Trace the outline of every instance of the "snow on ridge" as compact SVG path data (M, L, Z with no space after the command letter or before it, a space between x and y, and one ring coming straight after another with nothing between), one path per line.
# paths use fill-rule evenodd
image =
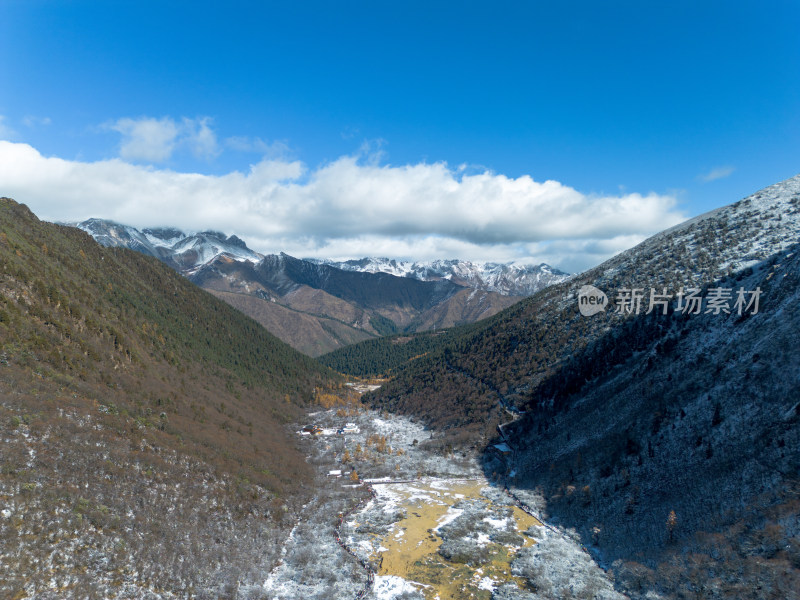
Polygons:
M503 294L523 296L531 295L543 288L567 280L571 276L544 263L538 264L527 264L514 261L506 263L482 262L454 259L439 259L431 261L406 261L380 257L367 257L362 259L335 261L327 259L305 259L318 264L324 264L347 271L375 273L380 272L402 277L411 277L422 281L449 280L460 285Z
M154 235L143 230L143 234L148 241L155 247L172 248L188 236L181 232L181 235L165 239Z
M172 227L158 227L141 229L107 220L93 218L79 223L70 224L90 234L100 245L125 247L161 258L170 254L174 257L195 251L196 257L191 260L191 270L206 264L223 254L239 262L249 261L255 263L259 262L263 256L247 247L241 239L235 236L226 237L222 232L208 231L187 233Z

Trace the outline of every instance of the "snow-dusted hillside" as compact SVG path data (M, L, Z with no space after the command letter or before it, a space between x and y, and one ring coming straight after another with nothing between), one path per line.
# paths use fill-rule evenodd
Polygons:
M136 251L156 257L185 274L190 274L198 268L207 264L220 255L225 255L234 260L256 263L263 259L262 255L249 249L243 241L235 235L227 236L223 232L205 231L194 233L186 233L175 228L162 227L148 228L141 230L107 220L93 218L73 225L90 234L99 244L110 247L126 247Z
M319 259L307 259L327 264L343 270L373 273L383 272L402 277L409 277L424 281L446 279L463 286L515 296L529 296L548 286L565 281L570 275L543 263L538 265L519 265L511 263L474 262L456 259L421 262L400 261L393 259L368 257L362 259L337 262Z
M438 355L423 356L407 365L370 397L373 407L409 414L451 436L510 418L504 407L514 402L522 416L500 428L513 454L513 463L487 460L488 473L513 472L520 487L544 491L551 520L578 527L585 545L610 568L635 599L688 597L686 590L714 590L710 598L795 598L800 585L797 507L800 423L800 175L663 232L560 285L554 285L509 309L502 317L472 329ZM607 294L608 309L591 314L581 312L579 300L584 285ZM641 311L624 301L636 291L642 295ZM696 311L687 309L686 292L697 291ZM748 308L736 304L738 295L761 302ZM441 398L459 398L447 404Z
M151 256L160 257L157 247L165 247L165 242L154 236L149 236L133 227L102 219L92 218L82 222L70 224L90 234L100 244L107 247L126 247ZM181 237L185 237L184 233L179 232Z
M631 273L648 276L647 284L680 282L685 285L701 285L757 265L800 241L800 174L789 179L767 187L739 201L703 214L653 236L635 247L621 253L588 273L586 279L597 277L597 282L618 279L633 283Z

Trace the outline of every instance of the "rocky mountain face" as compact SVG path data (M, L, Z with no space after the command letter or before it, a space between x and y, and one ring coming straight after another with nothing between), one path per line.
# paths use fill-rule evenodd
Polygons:
M210 230L191 234L187 234L175 228L146 228L140 231L133 227L106 220L93 218L79 223L70 224L88 233L100 244L107 247L125 247L159 259L183 274L189 274L206 264L218 256L224 255L233 260L242 261L258 262L263 256L249 249L243 241L234 235L228 236L222 233Z
M362 259L337 262L317 259L306 259L311 261L329 265L343 270L372 273L387 273L400 277L408 277L424 281L448 280L460 285L476 289L495 292L511 296L530 296L546 287L566 280L571 276L544 263L537 265L516 265L512 263L478 263L462 260L439 260L423 262L401 261L392 259L367 257Z
M123 598L230 597L263 584L263 577L280 559L280 544L308 498L313 472L284 426L299 419L323 392L337 393L340 382L332 372L278 340L251 319L214 298L165 265L123 248L104 248L80 230L39 221L25 206L0 198L0 539L0 598Z
M463 443L501 423L502 436L513 450L513 457L487 458L487 470L499 477L512 475L517 485L544 490L550 515L580 529L586 545L640 598L651 592L674 598L698 593L718 597L790 597L799 586L800 551L797 491L800 431L800 288L800 175L666 231L567 282L549 288L476 326L445 347L413 362L372 397L374 405L413 414L446 432L451 444ZM591 315L590 304L606 307Z
M297 259L285 254L263 256L249 249L241 239L212 231L188 234L173 228L152 228L140 230L101 219L91 219L74 225L87 232L103 245L111 247L126 247L159 259L194 282L258 321L270 331L294 347L311 356L317 356L359 341L397 332L444 328L485 318L516 302L519 297L468 285L457 279L442 277L419 278L398 276L386 273L341 269L325 263ZM538 272L541 282L547 281L548 271Z

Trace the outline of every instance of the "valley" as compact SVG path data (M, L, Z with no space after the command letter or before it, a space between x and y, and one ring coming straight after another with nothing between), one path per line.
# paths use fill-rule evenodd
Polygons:
M195 2L0 0L0 230L0 600L800 600L800 1L683 2Z
M418 322L422 315L494 292L463 289L447 280L426 281L342 270L281 255L250 262L219 254L188 278L154 257L116 246L103 247L81 231L40 221L23 205L0 199L0 500L0 593L10 598L211 598L287 600L317 598L534 600L558 598L657 600L692 598L795 598L800 576L798 485L800 418L797 342L800 329L800 176L672 228L574 278L550 286L484 319L431 332L397 334L392 325ZM315 360L284 343L230 305L256 280L261 294L246 296L273 308L290 298L295 314L309 317L348 346ZM665 310L648 313L622 309L625 289L664 289ZM585 285L609 293L609 310L582 315L577 300ZM299 340L302 327L282 312L263 313ZM683 287L705 299L693 313L685 311ZM760 299L742 311L732 304L735 292ZM369 340L346 337L366 322L374 329ZM225 238L226 245L241 249L241 240ZM710 303L728 292L729 305Z

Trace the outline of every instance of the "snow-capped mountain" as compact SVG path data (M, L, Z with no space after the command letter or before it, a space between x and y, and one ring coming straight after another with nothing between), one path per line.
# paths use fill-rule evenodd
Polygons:
M365 258L360 260L336 261L324 259L303 259L314 264L323 264L346 271L368 273L382 273L424 281L448 280L457 285L484 291L489 291L508 296L530 296L542 289L566 280L570 275L543 263L538 265L519 265L512 263L473 262L464 260L402 261L386 258ZM112 247L124 247L156 257L186 275L192 275L222 254L236 261L261 262L265 256L248 248L244 241L234 235L228 236L221 232L211 230L194 233L187 233L172 227L156 227L141 229L102 219L93 218L72 225L89 233L102 245Z
M146 228L141 230L107 220L94 218L72 225L92 235L99 244L110 247L124 247L156 257L184 274L190 274L222 254L236 261L259 262L264 256L247 248L244 241L234 235L227 236L223 233L211 230L194 233L186 233L175 228L167 227Z
M92 218L82 222L69 224L90 234L100 244L107 247L125 247L146 254L161 258L161 254L156 248L168 247L163 239L154 236L150 236L133 227L102 219ZM174 230L181 238L186 237L184 233Z
M374 273L382 272L402 277L409 277L424 281L447 279L459 285L514 296L529 296L548 286L565 281L570 275L546 264L532 265L518 265L511 263L474 262L463 260L439 260L423 262L402 261L386 258L368 258L336 262L322 259L306 259L326 264L343 270Z

